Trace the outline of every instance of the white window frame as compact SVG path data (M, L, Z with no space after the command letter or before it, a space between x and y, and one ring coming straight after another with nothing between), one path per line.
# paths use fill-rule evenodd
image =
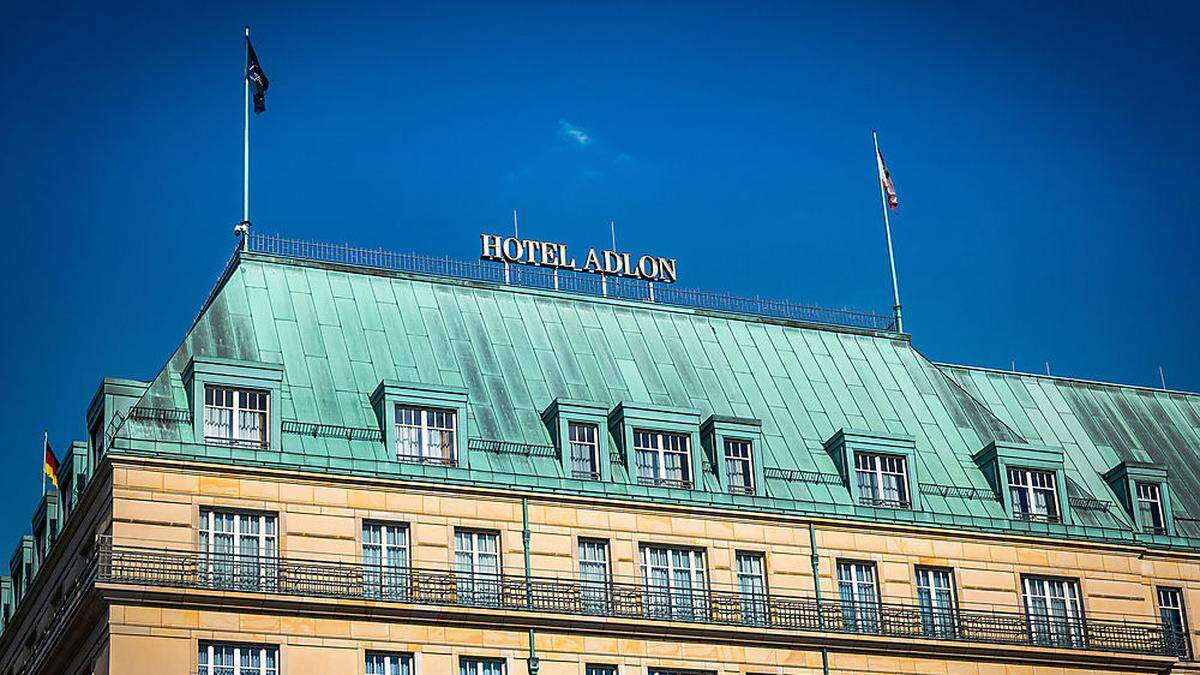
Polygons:
M593 423L568 421L568 444L570 455L572 474L573 478L597 480L601 479L599 456L599 426ZM586 458L579 457L577 453L586 454ZM580 465L590 465L590 469Z
M741 617L743 622L757 625L766 624L768 617L769 606L766 571L766 553L753 551L735 551L735 570L741 607Z
M460 601L473 604L495 605L499 604L501 583L503 569L500 533L496 531L456 528L454 534L455 577L457 594ZM479 543L485 540L494 542L494 550L485 550ZM494 569L488 567L481 562L493 558L495 562ZM463 546L464 541L470 545Z
M484 669L488 666L499 666L499 675L506 675L507 671L507 663L505 659L493 657L481 657L459 656L459 671L460 675L495 675L496 671L493 669Z
M691 453L691 436L686 433L651 430L647 429L634 429L632 434L634 447L637 481L642 484L659 485L673 487L692 488L695 482ZM667 476L667 458L677 457L680 461L680 474L678 478ZM649 465L643 462L643 457L653 460ZM642 469L649 469L653 475L644 474Z
M651 544L641 544L639 548L641 573L646 596L643 603L646 610L651 616L690 620L707 617L709 580L705 551L697 548ZM656 560L660 555L665 559L665 563Z
M257 448L265 448L269 446L269 437L271 413L271 397L269 391L207 383L204 387L203 426L205 443ZM229 411L230 416L228 434L222 435L212 433L218 422L210 422L210 411ZM248 435L241 422L243 413L260 415L259 437L255 438ZM228 404L213 401L218 394L223 396L227 394L232 401ZM251 401L261 401L261 407L256 407Z
M1167 614L1172 613L1176 616L1175 621L1182 633L1182 643L1177 645L1178 649L1177 653L1180 658L1187 659L1191 657L1190 633L1182 588L1176 587L1156 587L1156 599L1159 610L1160 620L1164 626L1168 626Z
M735 438L724 438L724 456L726 476L729 491L741 494L752 494L756 492L753 442L747 439ZM737 483L733 482L735 477L739 479Z
M618 675L618 666L611 664L605 664L587 663L585 666L585 675Z
M943 638L952 637L957 633L956 624L957 601L953 568L918 565L914 569L914 579L924 635Z
M1137 508L1136 512L1140 528L1146 532L1161 534L1166 534L1166 523L1162 500L1162 489L1159 483L1135 481L1135 496ZM1145 516L1149 515L1151 522L1145 522ZM1147 507L1150 514L1145 513Z
M865 505L898 508L911 508L911 496L909 492L908 460L905 456L882 453L854 452L855 479L859 488L859 502ZM886 493L886 477L896 478L897 494L890 496ZM864 494L864 488L868 488L872 494Z
M277 558L279 554L279 538L278 519L275 514L269 513L205 507L201 508L198 535L201 571L202 576L214 585L253 589L271 588L277 577ZM225 518L232 517L232 532L216 531L215 526L217 516ZM216 546L218 537L232 536L230 551L219 551ZM244 560L244 544L247 539L254 540L254 553L251 560ZM255 520L258 528L258 533L246 533L244 525ZM253 579L247 577L248 563L253 563L255 567ZM220 576L224 572L232 575L228 581L223 581Z
M364 668L367 675L416 675L416 666L414 654L405 652L392 652L369 650L364 653ZM369 669L373 665L382 665L383 671L373 671ZM375 664L371 663L372 659L376 660Z
M880 592L877 568L874 562L850 560L836 560L838 592L842 607L843 623L848 631L877 633L880 625Z
M400 598L409 598L411 575L411 552L410 529L407 523L388 522L375 520L364 520L362 525L363 592L377 597ZM376 541L375 532L379 535Z
M203 641L198 644L197 671L198 675L222 675L226 672L230 675L277 675L281 672L278 647L266 645L247 645L243 644ZM215 655L217 649L222 650L233 649L233 667L215 665ZM258 651L259 657L259 664L258 668L246 667L241 664L242 656ZM268 668L268 655L274 655L275 668ZM204 654L206 663L201 663L200 653Z
M1079 583L1074 579L1030 575L1022 577L1022 593L1031 636L1034 643L1055 646L1082 646L1084 642L1084 611Z
M393 408L393 422L396 434L396 446L395 451L398 461L450 465L455 465L459 454L458 412L454 409L448 408L415 406L398 403ZM443 434L449 434L450 442L435 443L435 439L441 439Z
M1009 467L1007 471L1007 481L1012 508L1013 517L1020 520L1057 523L1062 521L1062 513L1057 486L1057 473L1053 470ZM1037 499L1038 494L1048 494L1046 510L1038 510ZM1017 495L1023 495L1028 506L1028 510L1020 510L1021 499Z
M608 540L591 538L579 538L578 543L579 571L581 608L584 613L605 615L609 612L611 575L610 549Z

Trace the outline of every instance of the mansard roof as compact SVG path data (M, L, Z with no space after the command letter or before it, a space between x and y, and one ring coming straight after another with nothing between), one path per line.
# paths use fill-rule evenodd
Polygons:
M1169 464L1181 534L1190 534L1187 514L1200 516L1195 449L1200 446L1200 397L935 364L915 349L906 335L616 299L241 251L234 258L190 331L136 407L115 435L113 452L162 454L313 470L561 491L567 493L714 505L768 511L1134 542L1140 539L1101 475L1123 459ZM620 473L603 482L572 479L556 457L542 451L552 440L540 414L556 399L591 402L612 409L625 402L761 421L761 460L766 470L765 497L720 493L712 470L702 473L703 489L688 490L638 486ZM284 420L280 447L264 450L205 446L177 416L152 411L182 411L190 406L183 375L194 359L221 359L282 365L282 386L272 409ZM472 450L469 469L401 464L384 445L370 397L384 379L465 390ZM1017 522L1007 514L972 457L991 442L1048 444L1063 451L1069 498L1077 504L1072 525ZM919 512L856 505L824 443L840 431L850 429L913 439L922 502ZM1155 545L1200 548L1200 540L1156 538Z

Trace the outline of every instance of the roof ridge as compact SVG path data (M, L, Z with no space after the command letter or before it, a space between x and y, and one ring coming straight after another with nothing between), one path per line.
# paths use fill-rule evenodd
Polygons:
M999 368L950 363L930 360L932 364L939 368L945 368L994 373L1011 376L1028 377L1097 386L1144 391L1151 393L1174 394L1196 397L1200 397L1200 392L1173 389L1089 379L1085 378L1044 374L1020 371L1007 370Z

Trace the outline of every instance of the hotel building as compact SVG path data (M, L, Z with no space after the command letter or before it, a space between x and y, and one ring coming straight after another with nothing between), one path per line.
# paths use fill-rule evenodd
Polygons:
M437 260L249 235L237 249L180 345L151 381L104 378L83 418L86 435L61 458L60 485L34 508L30 533L17 542L0 589L0 675L763 675L917 673L1197 673L1192 640L1200 583L1200 395L935 363L883 317L678 290L669 285L522 266Z

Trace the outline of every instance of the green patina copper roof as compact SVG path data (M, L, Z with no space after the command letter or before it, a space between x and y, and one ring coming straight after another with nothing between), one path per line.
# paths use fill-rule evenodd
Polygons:
M906 336L568 294L244 252L238 254L187 336L138 405L144 409L187 409L182 373L194 356L282 364L284 381L274 409L285 421L379 430L369 397L383 379L462 388L468 392L468 431L472 438L546 445L551 438L539 414L556 398L602 403L637 402L761 420L767 497L719 494L712 473L705 473L706 491L630 485L622 474L602 483L565 478L560 461L551 454L471 451L470 470L398 464L377 437L284 432L281 452L222 448L195 443L190 425L153 415L129 416L115 436L114 451L196 457L336 471L735 506L764 510L1023 532L1200 548L1200 542L1136 534L1101 475L1123 458L1169 464L1177 512L1199 514L1195 455L1200 397L935 365L913 348ZM1072 526L1014 522L995 498L972 456L991 441L1031 442L1063 448L1071 498L1099 502L1075 510ZM853 504L823 443L841 429L860 429L915 438L922 504L919 513Z

